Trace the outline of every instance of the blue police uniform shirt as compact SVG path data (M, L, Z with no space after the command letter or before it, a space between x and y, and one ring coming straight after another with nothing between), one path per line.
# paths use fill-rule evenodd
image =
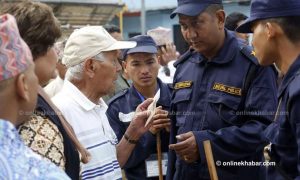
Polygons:
M174 79L174 91L172 95L171 106L171 112L176 115L171 117L171 121L170 144L178 143L175 136L179 134L186 133L190 131L194 133L198 147L200 159L196 162L188 164L177 156L173 150L169 151L168 170L167 179L210 179L202 141L210 140L215 161L226 162L253 161L258 162L262 161L263 149L267 142L263 140L262 132L271 122L274 116L277 101L276 94L276 73L272 67L259 67L257 61L251 53L250 47L244 45L237 39L233 33L225 30L226 37L223 45L216 57L209 62L200 53L190 50L176 63L177 69ZM218 175L222 180L243 179L259 179L262 175L260 166L236 166L232 165L224 166L216 166ZM246 96L243 95L243 84L245 84L246 75L251 66L255 66L257 70ZM240 112L240 107L243 107Z
M271 148L270 157L271 155L271 161L274 161L278 167L272 166L268 167L267 175L267 179L278 180L284 180L288 177L292 179L300 179L300 164L299 160L300 148L300 84L300 55L289 69L282 82L279 88L278 96L279 102L278 113L275 118L273 123L266 129L265 133L268 140L272 143Z
M130 88L121 92L114 97L109 101L107 113L108 120L118 139L120 141L125 132L129 125L132 118L137 107L143 100L138 93L134 86L131 86ZM147 179L146 174L145 160L152 154L156 153L156 136L148 131L139 139L138 143L132 153L127 162L123 168L125 171L127 179L132 180L140 180ZM170 106L171 94L171 89L169 85L165 84L159 79L157 79L158 85L160 89L160 98L157 103L157 106L162 106L163 109L168 111ZM164 129L161 133L161 142L162 152L168 152L169 132L168 134Z

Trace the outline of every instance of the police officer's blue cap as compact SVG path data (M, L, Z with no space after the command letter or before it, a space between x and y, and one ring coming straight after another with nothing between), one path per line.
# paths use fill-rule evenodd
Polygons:
M126 49L122 50L122 55L124 61L125 59L128 54L137 53L148 53L155 54L159 51L157 51L157 46L155 42L152 37L151 37L147 35L139 35L128 39L129 41L133 41L137 42L137 44L134 48L128 49Z
M170 18L173 19L176 15L177 14L182 14L188 16L196 16L198 15L206 9L209 5L214 4L222 4L222 0L178 0L178 5L176 9L171 13Z
M251 33L251 25L254 21L259 20L271 18L285 17L290 16L300 16L300 0L252 0L251 5L250 13L250 17L245 20L236 30L237 32L246 33Z

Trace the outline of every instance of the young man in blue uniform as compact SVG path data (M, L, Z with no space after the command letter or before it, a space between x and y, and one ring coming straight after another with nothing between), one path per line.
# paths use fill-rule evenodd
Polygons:
M178 15L182 33L186 41L193 47L182 56L175 65L177 69L174 78L174 91L171 102L171 111L175 116L171 116L170 149L168 165L168 179L210 179L203 145L203 141L210 139L214 161L218 161L217 173L221 180L252 179L257 179L261 178L262 167L248 165L244 162L261 162L263 148L266 143L262 137L263 130L271 123L276 106L276 73L272 67L260 67L250 48L237 39L234 34L224 29L225 15L221 0L178 0L178 6L171 15L171 19ZM227 164L232 161L232 165Z
M127 73L128 77L132 80L133 84L129 89L120 93L111 99L108 106L107 115L110 123L119 141L125 134L126 129L129 125L137 105L141 103L148 98L153 98L156 93L160 90L160 97L156 105L163 108L159 109L154 117L153 125L148 132L141 137L138 141L132 142L135 147L133 152L124 167L123 167L126 173L127 179L131 180L136 179L136 180L151 179L150 177L149 171L152 167L151 162L157 165L157 161L153 160L154 155L156 152L156 139L155 134L161 130L162 152L165 152L165 163L167 158L169 134L170 120L167 116L167 111L169 110L171 95L171 89L168 85L163 83L160 79L157 78L159 66L157 58L157 48L155 42L150 36L141 35L130 38L130 41L136 41L137 45L135 48L129 49L123 51L123 65L125 73ZM153 179L158 179L155 176ZM155 166L154 170L158 168Z
M271 143L271 148L269 152L270 160L276 163L276 166L268 166L267 179L281 180L284 179L300 179L300 163L299 159L300 149L300 98L300 47L300 0L253 0L251 4L251 13L249 18L236 31L253 33L253 39L252 43L257 57L260 64L265 65L269 65L275 63L284 76L284 78L279 88L278 97L279 104L276 116L273 123L267 128L265 133L267 138Z

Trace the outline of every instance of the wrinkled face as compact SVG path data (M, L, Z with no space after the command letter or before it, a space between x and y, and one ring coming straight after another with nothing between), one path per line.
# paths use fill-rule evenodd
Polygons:
M272 47L273 47L272 43L268 37L268 29L265 22L263 21L257 21L252 24L252 28L251 29L253 33L252 41L252 45L254 49L256 58L258 59L260 65L266 66L267 65L271 65L275 60L274 54L277 54L274 52L272 52Z
M49 49L45 55L39 57L34 60L35 66L35 72L39 80L39 84L42 86L46 86L50 79L56 78L56 64L58 60L57 54L54 48L55 47L53 47Z
M221 34L224 33L224 21L216 16L216 14L212 14L207 12L203 12L197 16L187 16L180 14L179 15L179 25L180 23L182 33L184 38L188 43L190 45L197 51L203 54L210 54L210 53L217 45L220 42Z
M126 60L123 64L124 69L127 74L131 80L132 80L135 87L142 88L146 88L155 85L158 73L159 66L156 54L146 53L133 53L127 55Z
M120 73L121 67L117 59L118 53L115 49L114 51L102 52L103 56L104 59L95 60L96 65L95 76L95 86L98 86L94 89L99 89L100 94L108 94L113 92L115 88L115 82L117 79L117 75L119 71Z

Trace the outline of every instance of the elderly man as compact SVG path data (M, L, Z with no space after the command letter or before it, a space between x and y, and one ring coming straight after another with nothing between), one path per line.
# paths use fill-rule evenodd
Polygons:
M269 152L270 159L276 166L269 166L267 170L267 179L277 180L300 179L300 162L299 158L300 148L300 87L300 75L299 77L300 61L300 1L296 0L252 0L251 5L250 16L242 25L237 28L237 31L243 33L253 33L253 38L252 42L258 59L260 64L267 65L275 63L284 76L283 80L279 88L278 98L279 102L275 119L273 124L268 127L265 134L267 138L271 143L271 148Z
M103 99L106 103L114 96L120 92L130 87L130 83L127 78L122 68L122 70L118 73L118 77L116 81L115 82L115 90L111 93L107 95L102 97ZM120 28L116 26L111 24L106 24L108 25L103 26L108 33L115 39L122 42L123 38ZM121 52L119 49L118 54L118 59L121 66L122 61Z
M0 179L55 179L59 180L64 179L69 179L64 172L53 164L45 161L38 155L36 154L23 143L16 129L16 127L29 119L31 112L34 108L37 100L38 83L38 79L34 72L35 66L33 62L31 53L29 48L21 38L18 30L16 22L13 16L6 14L0 17L0 100L0 168Z
M102 26L89 26L77 30L72 33L67 42L64 52L63 62L68 68L64 85L62 90L53 99L54 102L66 117L73 128L78 138L81 142L89 151L91 155L91 161L87 164L82 166L82 179L121 179L121 171L120 166L124 165L135 146L131 142L140 138L150 127L144 127L147 116L147 111L144 111L152 100L148 100L136 109L143 112L135 114L132 121L126 132L127 136L123 137L119 143L115 134L111 127L105 114L107 107L101 97L113 91L118 72L121 68L117 59L117 49L133 48L137 42L119 41L115 40Z
M238 40L234 33L224 29L225 14L221 0L178 0L178 6L171 15L171 19L178 15L182 33L186 41L193 47L187 52L175 63L176 69L174 80L174 91L171 104L172 118L169 161L169 179L210 179L203 142L207 140L211 142L213 155L215 160L222 163L217 168L218 176L225 180L240 179L260 179L262 166L226 166L226 162L232 162L237 165L243 162L261 162L263 146L267 143L261 136L264 129L271 123L276 106L276 74L272 67L262 67L258 65L257 59L253 56L252 49Z

